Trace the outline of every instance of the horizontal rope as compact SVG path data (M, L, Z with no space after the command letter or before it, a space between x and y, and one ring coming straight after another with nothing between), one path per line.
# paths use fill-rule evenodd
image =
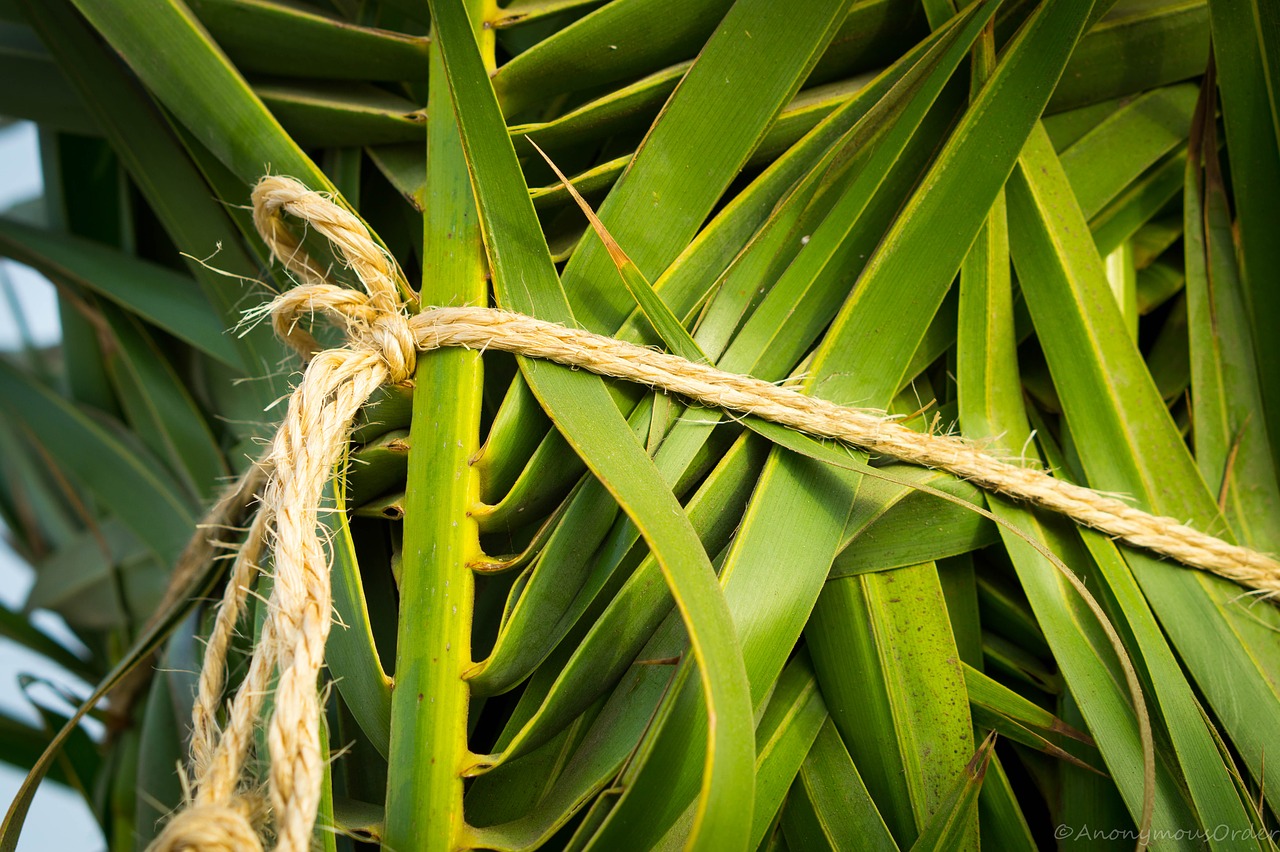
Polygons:
M650 348L504 311L484 308L436 308L410 318L409 325L421 351L455 345L478 350L495 349L554 362L675 393L702 404L754 416L818 437L837 439L881 456L952 473L982 488L1058 513L1121 540L1268 593L1280 592L1280 563L1265 554L1221 540L1170 518L1153 515L1106 494L1052 476L1038 469L1014 465L985 453L973 443L953 436L920 433L881 413L838 405L748 376L734 374Z

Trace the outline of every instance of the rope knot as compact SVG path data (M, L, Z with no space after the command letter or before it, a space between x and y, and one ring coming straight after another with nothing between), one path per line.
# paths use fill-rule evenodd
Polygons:
M276 335L308 361L322 349L317 341L300 323L301 315L327 314L344 328L351 349L372 351L382 356L388 371L388 380L393 383L402 382L412 377L419 346L408 317L394 300L388 307L380 307L370 296L348 288L324 283L298 286L280 294L261 310L270 313Z
M417 342L406 315L398 310L394 312L379 312L369 327L369 334L372 342L387 364L390 382L396 383L404 382L412 377L416 364Z

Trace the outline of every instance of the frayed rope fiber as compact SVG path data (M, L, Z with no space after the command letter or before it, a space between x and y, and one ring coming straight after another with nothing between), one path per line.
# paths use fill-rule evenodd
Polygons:
M449 346L507 351L661 389L706 405L762 418L814 436L841 440L869 452L952 473L990 491L1057 513L1133 545L1219 575L1271 597L1280 591L1280 563L1267 555L1220 540L1171 519L1152 515L1110 496L995 458L961 438L916 432L879 413L844 407L750 377L732 374L653 349L503 311L484 308L437 308L409 315L398 296L404 277L355 215L288 177L265 177L253 191L254 222L272 252L301 283L267 305L276 333L309 360L262 466L267 474L260 507L231 571L206 652L194 709L188 805L170 820L151 848L165 852L184 850L262 849L264 837L274 837L276 850L308 850L319 805L324 768L319 746L320 701L316 690L332 615L329 564L318 530L318 508L324 487L347 444L357 412L378 387L412 377L418 352ZM266 623L244 680L227 708L224 728L217 727L230 643L263 548L270 543L274 576ZM287 213L324 235L364 285L366 294L332 284L282 219ZM270 765L267 801L247 785L244 769L264 700L277 673L272 716L266 728ZM347 346L323 351L299 321L306 314L329 316L346 330Z

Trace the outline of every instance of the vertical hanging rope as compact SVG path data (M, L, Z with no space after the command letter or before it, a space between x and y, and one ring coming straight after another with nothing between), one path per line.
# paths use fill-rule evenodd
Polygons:
M328 558L317 532L319 505L325 485L347 442L356 414L371 394L384 383L408 380L416 363L416 342L398 303L396 266L378 249L357 217L290 179L264 178L253 191L255 224L275 256L306 285L271 305L275 332L310 359L303 378L290 397L288 409L264 463L270 471L259 511L233 570L207 650L193 717L191 804L168 823L152 847L159 850L260 848L261 808L241 787L245 759L274 672L274 709L266 730L270 764L268 789L277 850L308 850L318 809L325 770L319 744L320 711L317 684L332 616ZM262 541L272 540L273 582L266 623L246 677L230 705L226 727L218 733L215 725L231 635L243 609ZM330 285L283 222L284 213L300 218L328 238L365 287L364 294ZM347 347L322 351L297 321L303 312L326 312L347 326Z
M300 852L310 847L325 771L319 745L321 707L317 686L332 615L328 556L318 533L318 509L325 486L346 445L359 410L378 386L411 378L418 351L447 346L503 349L678 393L696 401L773 421L812 435L842 440L871 452L950 472L986 489L1065 515L1078 523L1233 580L1269 596L1280 594L1280 564L1270 557L1135 508L1114 497L991 457L964 439L919 433L880 413L846 408L747 376L739 376L652 349L510 313L484 308L439 308L408 317L398 297L404 278L355 215L288 178L266 177L253 190L255 224L273 253L302 283L253 314L270 314L276 333L309 360L262 466L268 474L260 507L235 562L208 643L193 713L188 805L166 824L153 850L261 850L263 837L274 835L276 850ZM270 543L273 578L266 621L245 678L227 708L224 728L216 725L226 680L228 650L264 547ZM365 293L332 285L283 220L288 213L324 235L364 286ZM244 783L244 769L267 696L275 698L266 731L269 755L268 801ZM326 316L345 328L346 346L323 351L299 321L306 314Z

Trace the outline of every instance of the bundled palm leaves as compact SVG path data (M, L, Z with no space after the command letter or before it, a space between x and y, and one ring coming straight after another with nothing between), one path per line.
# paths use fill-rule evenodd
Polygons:
M295 282L268 258L245 203L263 173L286 174L356 210L407 274L409 306L492 305L681 353L845 404L884 409L920 430L954 430L1001 453L1262 551L1280 552L1280 356L1275 348L1280 260L1280 12L1264 1L678 0L314 0L10 0L0 4L0 113L38 121L48 191L42 215L0 218L0 253L40 270L58 286L63 343L0 358L0 510L37 579L27 608L58 612L85 646L70 651L33 627L26 612L0 612L3 634L100 687L71 720L43 706L44 731L12 718L0 724L0 758L32 772L5 820L0 848L14 849L34 788L45 779L84 791L113 850L146 846L182 801L194 687L227 559L201 560L179 600L164 594L184 546L225 483L251 466L300 364L263 326L234 334L243 313ZM314 844L327 849L823 849L1272 846L1280 772L1280 612L1254 594L983 492L951 476L804 439L655 392L508 355L451 350L420 355L414 381L385 388L365 410L326 500L336 623L328 641L323 749L330 757ZM232 690L262 630L273 574L265 563L232 652ZM314 234L304 244L335 282L358 283ZM539 149L600 214L594 231ZM266 741L257 742L248 791L266 782ZM97 740L78 723L86 713L109 723ZM233 548L238 530L210 531Z

